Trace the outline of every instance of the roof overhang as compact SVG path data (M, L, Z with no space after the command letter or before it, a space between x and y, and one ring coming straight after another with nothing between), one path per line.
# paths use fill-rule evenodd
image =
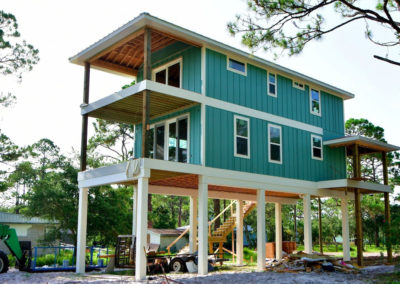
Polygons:
M354 98L354 94L315 79L261 58L201 35L155 17L147 13L142 13L137 17L108 35L77 54L69 59L72 63L81 65L92 60L97 56L120 42L130 39L146 27L156 30L171 38L197 46L202 46L216 50L225 53L232 54L237 57L241 58L250 63L262 68L270 68L288 76L288 77L302 80L309 84L317 86L326 91L345 100ZM125 69L118 70L118 68L113 70L107 66L98 66L94 65L94 67L105 71L127 74ZM130 75L135 76L135 71Z
M323 144L328 146L332 148L345 147L347 148L347 155L352 155L352 148L354 145L358 145L360 154L370 154L374 153L387 152L396 151L400 150L400 147L394 145L388 144L384 142L361 136L348 136L344 137L325 141Z
M392 193L392 188L388 185L379 184L375 183L361 181L350 179L339 179L337 180L333 180L321 181L317 183L318 188L323 189L333 190L337 190L349 192L354 192L354 188L360 189L361 194L365 194L382 193L387 192Z

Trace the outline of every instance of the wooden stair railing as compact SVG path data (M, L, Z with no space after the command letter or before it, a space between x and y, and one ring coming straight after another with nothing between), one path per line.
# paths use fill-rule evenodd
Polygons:
M168 254L170 254L170 250L172 247L174 245L186 234L190 231L190 226L185 230L183 231L181 235L180 235L169 245L167 247Z

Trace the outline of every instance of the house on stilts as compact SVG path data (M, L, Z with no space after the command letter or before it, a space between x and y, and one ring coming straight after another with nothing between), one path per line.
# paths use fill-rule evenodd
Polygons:
M302 198L304 206L304 241L306 253L312 253L311 198L332 197L341 199L344 261L350 260L349 231L349 218L356 218L358 240L362 239L360 198L362 194L385 193L386 220L389 220L389 194L392 190L388 185L386 161L386 153L400 148L360 136L345 137L344 120L344 101L353 98L353 94L160 19L143 12L134 19L71 58L70 62L84 66L84 94L81 108L82 124L81 171L78 177L80 191L79 198L77 265L76 272L83 273L85 268L86 229L89 191L91 187L109 184L133 184L135 189L134 230L137 248L145 248L147 241L147 206L149 193L190 197L190 219L189 240L191 252L198 251L198 274L206 275L209 244L222 242L226 236L224 230L209 232L207 198L236 200L231 206L237 208L229 226L237 226L236 259L238 264L243 263L243 217L250 208L255 208L257 215L257 267L261 272L265 267L265 202L275 203L276 220L276 257L282 257L281 204L294 204ZM135 124L134 159L118 164L90 170L86 170L86 158L88 117ZM91 68L135 78L137 84L93 102L89 102L89 85ZM383 161L384 185L364 182L360 173L360 156L368 153L381 153ZM136 280L143 280L146 276L146 258L144 249L137 249L135 265ZM349 179L346 175L346 156L352 156L354 163L354 176ZM348 216L347 200L355 200L355 216ZM362 250L358 250L359 263L362 263ZM388 246L389 256L392 249Z

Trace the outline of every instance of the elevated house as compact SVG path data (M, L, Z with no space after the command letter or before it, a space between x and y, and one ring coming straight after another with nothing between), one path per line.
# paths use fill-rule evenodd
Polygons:
M333 197L342 199L343 251L345 261L350 259L348 200L355 200L357 217L361 215L360 195L385 192L386 210L391 189L387 184L373 184L361 180L359 156L366 153L380 152L385 162L386 152L398 150L398 147L362 137L345 137L344 124L344 101L355 97L351 93L252 55L150 15L144 13L69 59L72 63L84 66L84 95L81 107L82 121L82 142L81 171L78 177L80 190L79 209L77 272L84 272L86 235L87 197L90 187L108 184L131 184L135 186L134 231L137 249L145 246L147 233L147 207L148 193L186 196L190 196L190 224L189 235L190 251L198 251L199 259L198 274L206 274L209 243L222 241L226 232L215 234L209 231L207 211L207 198L237 200L230 205L237 208L227 228L237 227L236 252L238 265L243 263L243 217L254 207L257 211L257 236L258 270L265 268L265 217L265 202L276 203L276 254L279 259L282 249L281 204L293 204L302 198L304 204L304 240L306 253L312 252L310 199L317 197ZM134 159L118 164L90 170L86 170L86 153L88 116L112 121L130 123L136 126ZM135 78L137 84L93 102L89 102L89 85L91 68ZM136 280L144 279L146 275L146 258L142 249L138 249L136 256ZM354 177L349 180L346 176L346 155L354 157ZM357 239L362 239L361 218L357 218ZM384 166L384 172L387 178L387 170Z

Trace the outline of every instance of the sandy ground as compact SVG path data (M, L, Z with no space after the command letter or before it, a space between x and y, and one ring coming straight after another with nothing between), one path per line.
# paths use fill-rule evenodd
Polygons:
M230 271L218 273L212 273L206 276L199 276L187 273L183 274L168 274L168 277L180 283L265 283L270 280L273 283L322 283L326 284L331 283L350 283L354 284L361 283L371 283L378 274L391 272L395 271L395 266L372 266L362 269L362 272L357 274L347 274L338 272L328 273L318 273L314 272L308 273L303 272L299 273L252 272L244 272ZM135 283L134 276L123 276L104 274L97 272L93 272L82 275L78 275L74 273L68 272L36 273L29 273L21 272L15 269L11 269L8 273L0 274L0 283L66 283L70 284L75 283ZM155 276L149 276L146 282L153 283L166 283L165 278L159 274Z

